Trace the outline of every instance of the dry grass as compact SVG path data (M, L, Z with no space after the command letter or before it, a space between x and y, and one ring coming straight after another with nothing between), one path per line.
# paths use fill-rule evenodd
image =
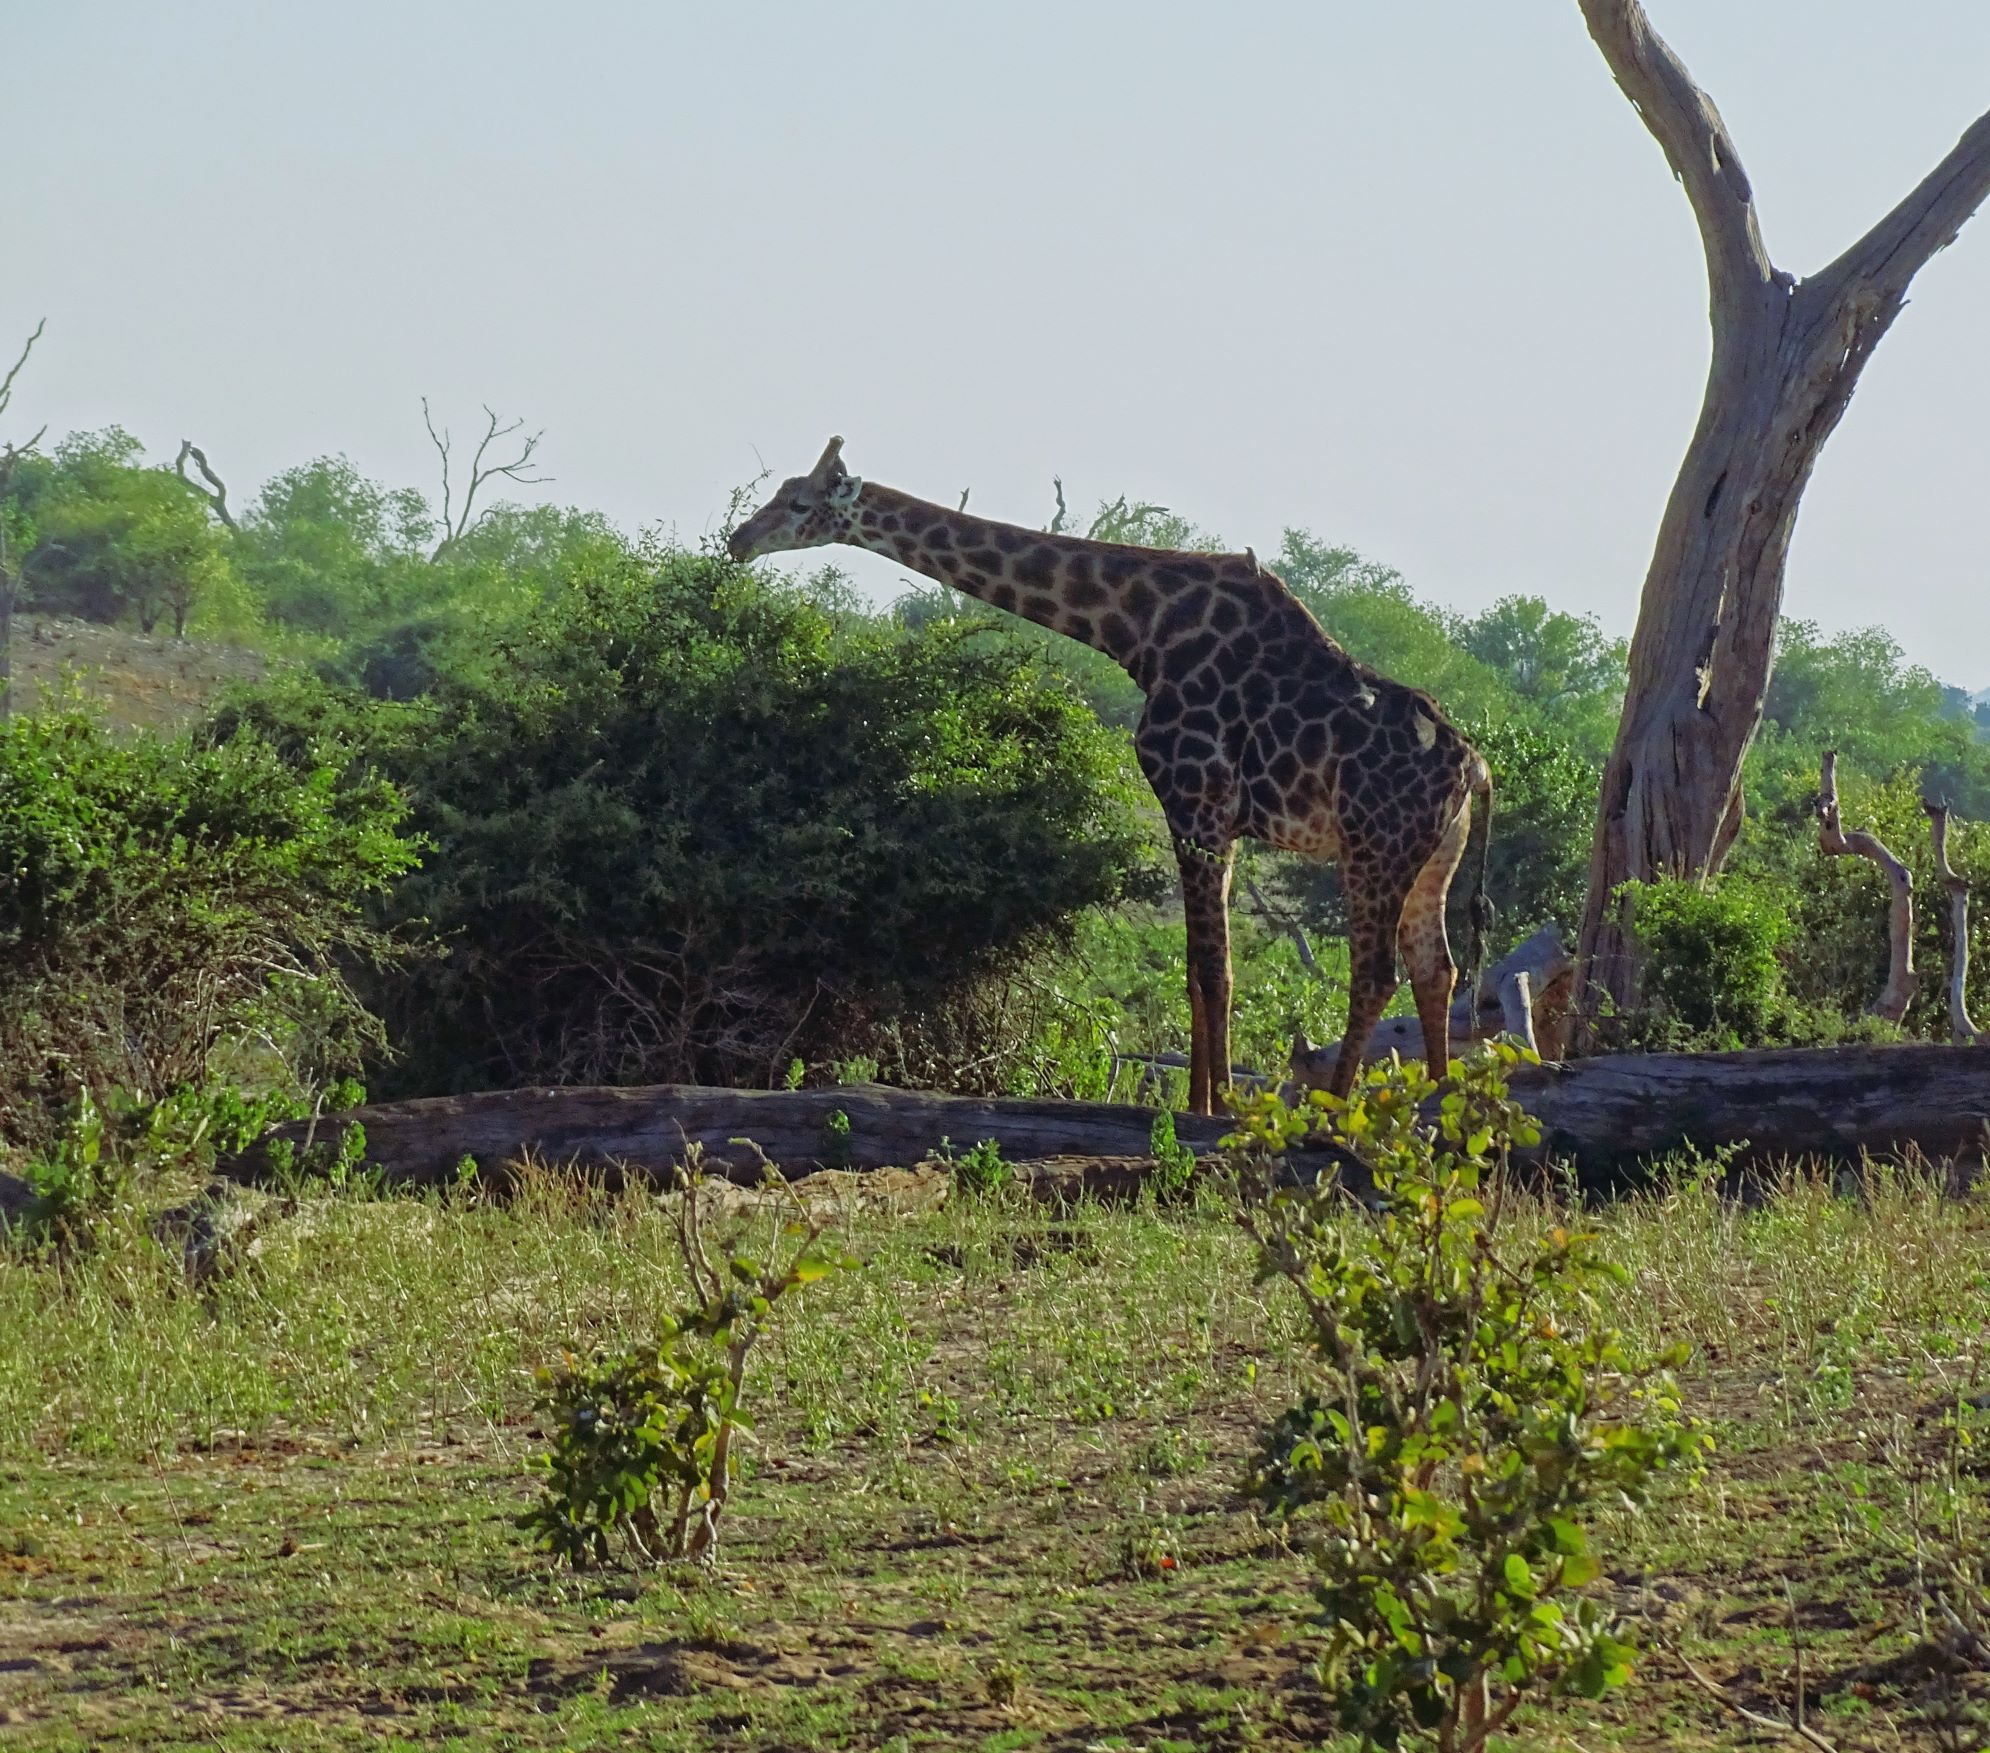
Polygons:
M1297 1747L1325 1739L1307 1660L1306 1567L1240 1503L1233 1483L1249 1440L1293 1387L1292 1320L1223 1216L964 1202L925 1216L853 1220L861 1271L805 1292L758 1364L759 1434L717 1573L559 1576L509 1524L532 1495L530 1369L563 1349L632 1342L678 1286L669 1226L642 1197L590 1198L542 1176L509 1206L318 1197L273 1232L255 1265L203 1298L135 1231L69 1269L0 1264L0 1717L23 1747ZM1982 1677L1954 1673L1920 1616L1942 1491L1940 1417L1976 1379L1990 1302L1990 1213L1918 1179L1879 1175L1856 1198L1796 1174L1759 1206L1738 1206L1691 1182L1598 1215L1631 1277L1617 1313L1641 1342L1691 1341L1687 1390L1721 1444L1708 1476L1606 1532L1613 1595L1744 1705L1770 1715L1790 1707L1795 1607L1812 1726L1840 1749L1982 1745L1945 1737L1941 1714L1975 1706ZM1660 1650L1618 1700L1536 1714L1514 1747L1734 1748L1761 1744ZM1963 1478L1964 1533L1981 1537L1982 1480Z

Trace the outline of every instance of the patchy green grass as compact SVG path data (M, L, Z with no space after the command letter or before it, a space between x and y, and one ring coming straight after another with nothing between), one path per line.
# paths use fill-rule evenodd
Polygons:
M758 1432L712 1574L559 1573L511 1525L534 1493L530 1370L562 1352L633 1341L679 1288L671 1229L643 1199L579 1197L541 1179L509 1206L323 1197L271 1230L255 1264L203 1297L139 1231L68 1267L0 1262L0 1738L20 1747L1285 1748L1327 1740L1309 1661L1307 1564L1240 1502L1234 1483L1251 1438L1294 1388L1293 1320L1220 1212L1039 1211L1003 1198L853 1229L863 1269L802 1293L755 1364ZM1974 1392L1990 1300L1990 1211L1905 1179L1880 1179L1856 1199L1798 1177L1754 1209L1693 1189L1613 1207L1598 1219L1633 1274L1617 1315L1641 1341L1691 1340L1686 1390L1721 1445L1708 1474L1602 1534L1612 1597L1648 1619L1656 1647L1630 1688L1604 1705L1538 1711L1510 1740L1514 1748L1717 1748L1764 1744L1688 1679L1680 1654L1752 1710L1788 1713L1799 1642L1811 1727L1839 1748L1982 1747L1939 1721L1980 1699L1981 1675L1951 1674L1928 1636L1915 1574L1940 1558L1942 1411ZM1963 1474L1965 1510L1981 1514L1982 1481Z

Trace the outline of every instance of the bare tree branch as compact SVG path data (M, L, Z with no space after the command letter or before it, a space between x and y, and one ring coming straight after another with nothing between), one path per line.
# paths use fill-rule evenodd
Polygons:
M24 345L19 356L0 382L0 413L4 413L10 401L15 379L25 364L34 346L45 330L46 321L45 317L38 322L37 326Z
M1578 0L1588 29L1618 83L1665 154L1690 203L1700 230L1708 264L1711 299L1716 315L1747 306L1765 285L1791 285L1791 277L1774 268L1761 234L1751 186L1732 139L1712 99L1699 88L1677 54L1655 32L1639 0Z
M226 486L211 467L203 450L184 438L174 466L180 479L205 499L221 524L233 533L239 528L228 507ZM186 466L191 457L206 485L205 489L198 485L188 476Z
M487 427L470 462L470 476L459 507L455 504L452 474L452 437L447 427L438 432L426 397L421 398L425 425L439 455L442 475L442 537L430 558L433 564L475 525L474 508L479 491L491 480L501 476L521 485L543 484L555 478L526 474L533 461L544 430L521 439L518 454L509 461L485 463L491 446L522 431L523 418L502 425L495 412L486 404Z
M1901 1023L1914 998L1917 983L1913 960L1912 876L1905 865L1872 834L1862 831L1847 835L1842 829L1835 773L1836 751L1827 751L1822 758L1821 789L1817 807L1820 849L1829 856L1860 856L1874 862L1888 879L1892 892L1889 919L1890 959L1887 979L1871 1013L1893 1023Z
M1953 943L1949 995L1949 1010L1952 1045L1990 1044L1990 1031L1976 1028L1967 1010L1966 993L1969 959L1968 910L1968 881L1950 867L1947 850L1948 805L1924 798L1923 806L1930 818L1933 850L1938 873L1949 892Z
M1902 299L1915 273L1935 254L1952 242L1990 193L1990 112L1986 112L1962 136L1940 163L1885 216L1829 266L1805 282L1799 295L1825 310L1855 291L1877 299Z
M967 506L971 488L964 487L961 492L958 507L959 510L964 512Z
M1068 526L1068 511L1061 477L1054 477L1053 482L1056 506L1056 512L1046 532L1054 535L1064 533Z
M1672 1652L1692 1681L1713 1700L1745 1722L1762 1729L1799 1740L1823 1753L1837 1753L1835 1746L1801 1721L1801 1705L1797 1721L1769 1716L1744 1707L1724 1689L1702 1672L1675 1648Z
M21 579L21 567L8 552L8 520L0 516L0 719L10 711L12 618ZM47 429L45 424L23 443L0 445L0 494L4 494L20 461L36 450ZM47 321L43 317L25 343L17 359L0 382L0 414L8 408L16 379L43 332Z

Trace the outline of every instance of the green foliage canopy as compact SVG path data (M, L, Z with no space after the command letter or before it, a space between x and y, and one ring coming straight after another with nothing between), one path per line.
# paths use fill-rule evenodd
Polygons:
M391 757L435 854L396 892L395 918L426 920L451 948L447 960L400 974L381 1000L407 1058L388 1078L400 1090L478 1087L514 1081L768 1080L796 1054L848 1053L866 1025L928 1004L1057 936L1082 909L1159 892L1139 785L1123 738L1101 727L1063 681L1012 648L994 647L947 623L909 634L879 622L847 627L808 598L714 559L659 549L601 555L478 671L444 677Z
M263 1056L261 1075L303 1079L351 1064L373 1029L345 978L351 958L390 958L393 945L364 919L364 906L413 865L416 850L400 830L405 805L392 788L322 743L308 746L296 763L248 731L203 745L147 737L120 743L81 711L67 710L0 721L0 1142L31 1145L81 1092L106 1106L114 1092L149 1101L206 1081L224 1050Z

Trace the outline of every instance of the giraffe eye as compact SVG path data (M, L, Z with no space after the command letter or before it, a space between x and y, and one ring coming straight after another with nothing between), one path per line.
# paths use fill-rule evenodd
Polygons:
M806 502L798 500L791 502L790 510L799 515L805 515L813 508Z

